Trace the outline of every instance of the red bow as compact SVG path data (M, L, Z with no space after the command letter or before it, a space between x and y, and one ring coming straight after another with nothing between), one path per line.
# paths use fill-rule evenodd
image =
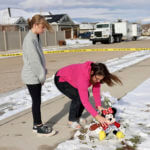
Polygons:
M113 114L113 111L111 107L110 106L107 110L103 110L102 113L105 115L109 114Z

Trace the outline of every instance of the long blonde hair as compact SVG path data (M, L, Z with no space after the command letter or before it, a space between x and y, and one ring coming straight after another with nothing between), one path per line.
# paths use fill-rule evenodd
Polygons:
M32 19L28 19L27 22L28 20L29 29L31 29L32 28L34 24L42 24L48 29L46 30L53 31L52 26L45 20L44 16L40 15L41 14L37 14L33 16Z

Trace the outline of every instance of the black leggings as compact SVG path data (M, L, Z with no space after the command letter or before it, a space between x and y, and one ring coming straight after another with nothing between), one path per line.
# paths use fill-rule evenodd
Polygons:
M40 84L34 84L30 85L27 85L27 87L31 96L32 100L32 108L33 122L34 125L42 124L41 117L41 113L40 109L41 103L41 89L42 85Z
M65 95L71 99L72 100L71 103L69 113L69 121L78 121L81 116L84 109L84 107L80 99L80 97L77 89L72 86L67 82L59 82L59 76L56 76L56 74L54 79L56 87Z

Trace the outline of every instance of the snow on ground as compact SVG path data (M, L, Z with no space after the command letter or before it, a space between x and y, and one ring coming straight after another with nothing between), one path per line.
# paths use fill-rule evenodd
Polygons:
M72 45L85 44L92 44L92 42L88 39L75 39L73 40L69 39L67 40L66 41L67 46L68 45Z
M142 36L137 39L141 40L146 40L150 39L150 36Z
M4 119L15 114L27 109L31 107L32 103L28 90L25 88L17 91L13 91L4 95L0 96L0 120ZM47 100L51 99L61 94L54 85L53 79L54 77L47 79L43 87L42 88L42 102L46 101Z
M24 89L17 90L4 94L0 95L0 120L4 119L15 114L20 112L26 109L31 107L31 99L26 88ZM150 57L150 51L144 50L142 51L140 51L129 54L124 56L124 57L112 59L113 60L109 60L106 62L104 62L108 67L111 73L121 69L129 66L139 62L145 59ZM42 89L42 102L49 100L61 94L57 89L54 84L53 79L53 77L47 79Z
M70 40L72 39L66 39L66 45L62 46L57 46L59 45L55 46L51 46L45 47L44 46L43 51L56 51L68 49L78 48L92 45L92 42L88 39L76 39ZM23 53L19 51L21 50L8 50L6 54L9 53L7 54L12 54ZM16 56L10 55L12 56L7 56L3 57L5 56L0 56L0 59L3 59L11 57L18 57ZM4 51L0 51L3 55L4 54L6 53Z
M80 47L92 45L92 41L91 41L88 39L66 39L66 46L60 46L62 47L57 46L51 47L50 48L52 51L55 50L60 50L65 49L68 48L66 49L71 48L79 48ZM137 39L140 40L149 40L150 38L150 36L141 36ZM44 49L45 51L49 51L49 48L45 48Z
M61 50L65 49L68 48L66 49L73 48L80 48L80 47L92 45L92 41L91 41L88 39L66 39L66 46L56 46L52 47L44 48L45 51L49 51L50 48L52 50L50 51Z
M88 130L90 125L85 126L85 130L77 131L75 134L73 140L69 140L58 145L57 150L109 150L150 150L149 137L150 139L150 122L149 118L150 114L150 103L149 99L150 95L149 90L150 83L150 78L134 90L118 101L118 100L107 93L102 93L102 99L104 100L109 99L112 104L112 106L117 108L118 112L117 113L117 118L121 124L121 130L125 135L125 139L119 140L112 134L108 135L106 139L102 141L99 141L98 136L98 132L92 132ZM29 94L26 88L24 89L17 90L4 94L0 94L0 120L4 119L31 107L31 99ZM109 68L110 72L114 72L121 69L129 66L139 62L145 59L150 57L150 51L143 50L126 55L124 57L118 58L113 59L106 62L104 62ZM43 87L42 92L42 102L49 100L61 94L57 89L54 84L52 76L51 78L47 79ZM71 47L90 44L89 40L81 40L77 39L76 41L72 40L67 40L67 45ZM50 49L55 51L58 48ZM67 47L63 47L64 50ZM44 49L47 50L49 49Z
M55 51L68 49L73 48L80 48L80 47L82 48L84 46L88 46L92 45L92 41L91 41L88 39L66 39L66 45L62 46L52 46L44 47L43 50L46 51ZM139 40L149 40L150 38L150 36L142 36L137 39ZM9 50L9 52L7 53L11 54L15 54L21 51L19 50ZM8 56L6 57L0 56L0 59L4 59L10 57L17 57L15 56ZM3 50L2 53L3 55Z
M101 129L100 128L98 132L94 131L90 131L89 128L90 125L87 125L82 129L76 132L74 136L74 139L65 141L57 146L56 150L150 150L150 145L149 141L150 137L150 118L149 120L150 114L150 99L149 101L150 95L149 89L150 85L150 78L147 80L131 92L130 92L125 96L121 99L119 101L113 97L111 97L107 92L107 96L104 92L104 97L108 97L111 102L113 107L117 108L117 115L116 117L121 124L120 130L125 134L125 138L123 139L117 139L116 136L110 133L106 138L105 140L101 141L98 138L98 134Z

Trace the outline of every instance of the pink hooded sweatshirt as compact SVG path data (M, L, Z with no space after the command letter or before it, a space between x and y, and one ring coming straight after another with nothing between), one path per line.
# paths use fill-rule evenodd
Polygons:
M92 62L91 61L87 61L87 62L79 64L73 64L65 67L61 69L57 72L57 76L60 76L59 81L60 82L67 82L78 90L80 97L81 101L83 105L90 114L94 117L98 114L96 110L93 107L89 101L88 93L88 89L91 85L90 81L91 65ZM96 107L101 106L100 88L100 83L96 83L98 84L93 85L92 89L93 95L95 102Z

